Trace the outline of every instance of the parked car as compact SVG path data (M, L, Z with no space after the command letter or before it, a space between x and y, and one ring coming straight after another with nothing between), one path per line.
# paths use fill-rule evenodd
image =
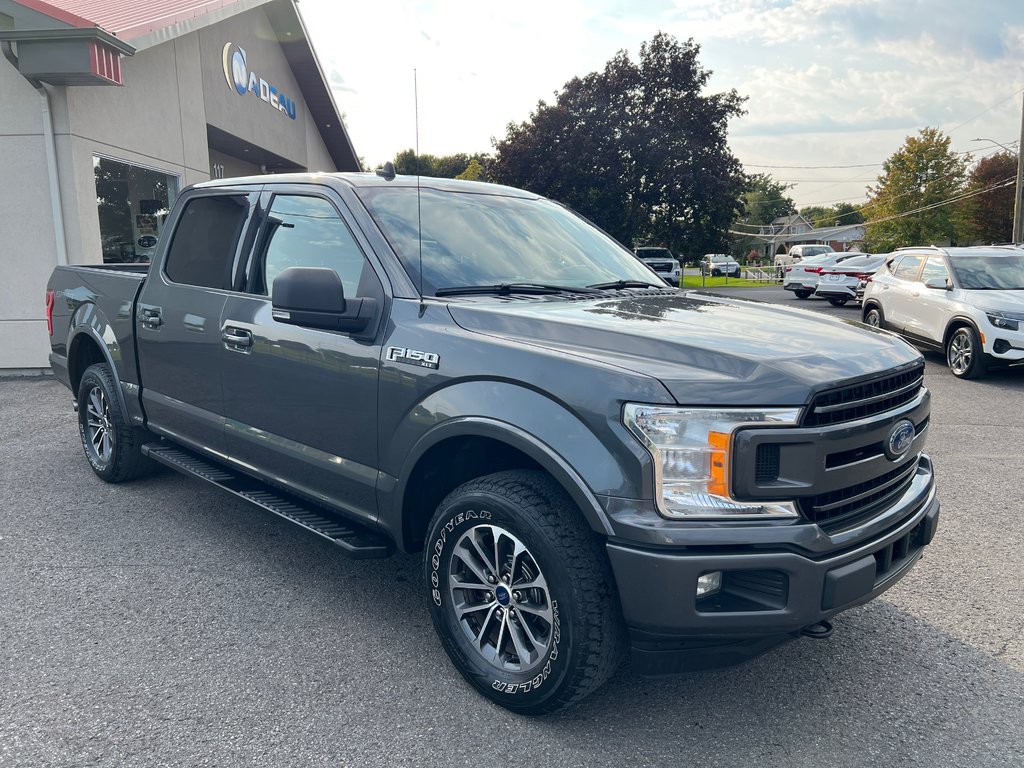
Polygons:
M834 266L854 257L868 255L860 252L849 252L847 253L824 253L812 256L802 260L798 263L784 268L783 289L795 292L796 298L805 299L813 294L818 284L820 274L823 269Z
M635 255L669 285L679 287L682 270L678 260L667 247L642 246L635 249Z
M865 286L878 269L885 263L886 256L868 254L849 259L837 265L822 270L814 295L824 297L834 306L843 306L852 300L858 301L862 299Z
M777 254L774 258L773 265L779 270L780 276L784 267L798 263L803 260L810 257L825 254L834 253L834 249L831 246L822 244L800 244L792 246L785 254Z
M725 254L705 254L699 265L700 270L702 275L719 276L732 276L739 277L741 266L731 255Z
M863 319L866 324L895 331L919 346L944 352L950 371L959 378L981 377L992 364L1024 363L1024 249L1010 245L972 248L924 248L902 249L892 256L867 286L863 306Z

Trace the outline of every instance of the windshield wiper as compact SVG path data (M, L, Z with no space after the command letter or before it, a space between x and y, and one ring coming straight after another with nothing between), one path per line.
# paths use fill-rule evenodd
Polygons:
M509 295L514 294L537 295L549 295L566 293L591 294L599 292L590 287L579 287L538 283L504 283L488 285L462 286L440 288L434 291L434 296L485 295Z
M649 288L668 287L666 286L659 286L641 281L631 280L619 280L609 282L587 285L588 288L601 290L604 289L615 289L617 290L629 288Z

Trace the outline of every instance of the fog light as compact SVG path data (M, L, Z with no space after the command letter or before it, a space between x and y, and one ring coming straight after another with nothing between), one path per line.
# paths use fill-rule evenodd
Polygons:
M722 571L716 571L703 574L698 577L696 591L696 598L700 599L716 593L721 589L722 581Z

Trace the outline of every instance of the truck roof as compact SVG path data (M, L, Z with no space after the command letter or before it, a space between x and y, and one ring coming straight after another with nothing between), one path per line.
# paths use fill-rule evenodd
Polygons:
M219 179L197 183L189 188L212 188L272 183L313 184L346 184L352 187L362 188L377 187L417 187L417 178L420 189L428 189L476 194L487 194L528 199L540 199L541 196L516 188L486 182L459 180L424 176L398 175L389 180L372 172L360 173L328 173L317 172L309 173L273 174Z

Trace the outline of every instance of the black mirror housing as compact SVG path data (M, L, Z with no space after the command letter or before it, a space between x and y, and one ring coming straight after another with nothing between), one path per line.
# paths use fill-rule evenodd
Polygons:
M334 270L321 267L290 267L279 274L273 281L272 294L272 316L276 321L300 326L353 333L364 331L376 314L377 301L372 298L345 299L343 282Z

